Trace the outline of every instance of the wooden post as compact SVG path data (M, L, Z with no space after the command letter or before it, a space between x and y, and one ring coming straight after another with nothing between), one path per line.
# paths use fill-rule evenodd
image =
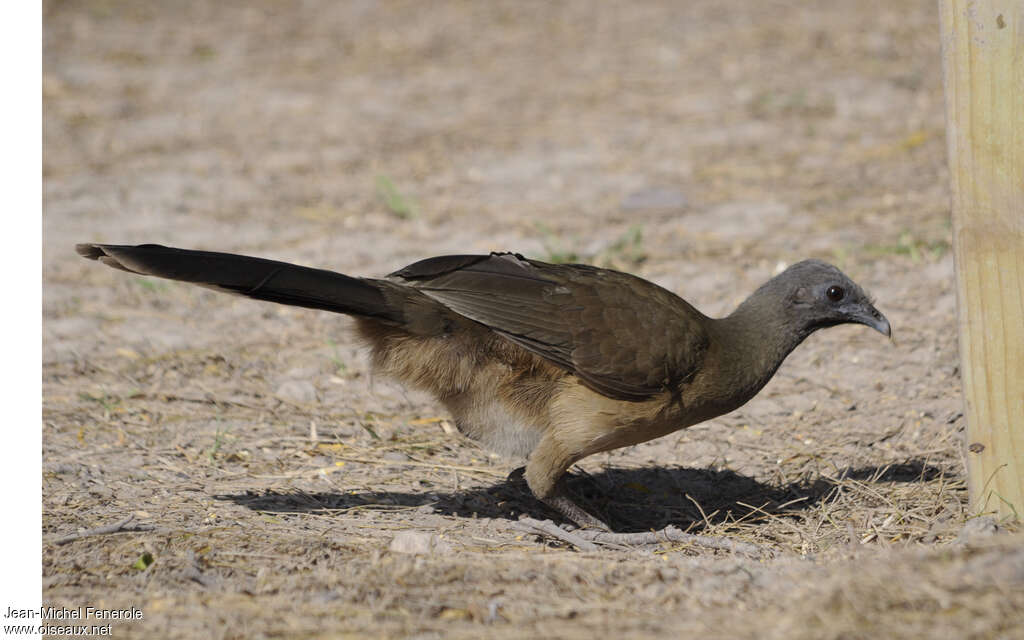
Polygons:
M939 0L946 109L948 156L952 189L953 244L957 280L960 351L967 423L967 464L971 511L1024 520L1024 0Z

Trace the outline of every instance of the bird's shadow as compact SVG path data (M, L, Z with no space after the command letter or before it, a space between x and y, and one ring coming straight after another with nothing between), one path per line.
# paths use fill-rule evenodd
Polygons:
M831 495L841 481L823 478L774 486L725 469L653 468L609 468L593 474L577 473L568 478L568 488L588 510L602 518L617 532L655 531L671 524L694 532L719 523L760 518L807 510ZM430 506L436 514L516 520L521 514L540 519L565 520L533 497L518 470L507 479L486 487L443 492L425 490L421 492L390 491L345 493L331 492L312 493L267 491L262 493L224 494L215 497L263 512L324 512L359 507L367 509ZM840 470L835 477L874 482L905 482L926 481L942 475L940 469L920 461L913 460L898 465L870 466Z

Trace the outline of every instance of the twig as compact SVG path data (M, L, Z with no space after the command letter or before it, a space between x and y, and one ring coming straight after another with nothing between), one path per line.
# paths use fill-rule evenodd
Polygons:
M588 530L580 530L573 533L584 539L600 544L611 544L636 546L671 542L686 543L710 549L723 550L755 556L772 556L771 551L762 546L729 538L699 535L687 533L673 526L669 525L663 529L656 531L632 533L617 533Z
M50 543L58 545L62 545L75 540L87 537L125 532L149 531L154 530L157 526L150 524L141 524L129 525L134 518L134 514L129 516L118 522L112 524L81 531L51 540Z
M530 518L523 518L511 524L513 528L522 531L544 535L564 541L584 551L598 550L599 546L640 546L658 544L666 542L685 543L706 548L750 555L756 557L770 557L773 553L768 549L758 545L733 539L699 535L687 533L671 525L657 531L630 533L617 533L582 529L573 531L565 531L549 520L541 521Z
M599 548L597 545L581 537L574 532L569 532L562 529L549 520L542 521L530 518L523 518L512 523L512 528L521 531L543 535L561 540L570 544L583 551L593 551Z
M169 402L186 402L215 405L222 404L227 404L259 411L264 411L274 414L273 409L252 404L233 399L216 397L211 392L205 397L200 397L189 395L156 392L158 393L144 393L141 397L145 399L150 400Z
M439 463L422 462L411 460L385 460L342 455L333 455L334 459L343 461L388 466L410 466L454 470L469 473L476 473L496 477L504 478L507 474L489 469L477 467ZM250 477L261 479L286 479L319 474L319 469L311 471L304 471L294 472L282 475L254 475Z

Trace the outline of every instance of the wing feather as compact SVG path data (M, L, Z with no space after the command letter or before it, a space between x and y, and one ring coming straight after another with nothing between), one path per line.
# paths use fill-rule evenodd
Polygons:
M681 298L646 280L620 272L583 265L557 265L528 260L516 254L492 254L488 256L445 256L424 260L394 273L391 277L417 289L457 313L491 328L503 337L577 375L583 383L601 394L620 399L639 401L678 385L700 366L707 347L706 318Z

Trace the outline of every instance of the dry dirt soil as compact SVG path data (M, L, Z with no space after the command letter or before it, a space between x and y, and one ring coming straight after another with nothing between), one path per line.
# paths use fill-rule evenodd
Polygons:
M114 624L116 638L439 637L1006 638L1024 636L1024 542L1012 532L987 537L967 510L946 164L937 11L934 1L720 2L131 2L44 2L43 597L58 606L138 606L145 620ZM761 545L762 556L673 544L580 551L562 542L515 529L520 516L557 519L507 475L522 462L499 458L456 434L436 403L371 374L346 317L243 300L195 287L130 276L78 258L72 245L87 241L160 244L248 253L361 275L380 275L428 255L513 250L541 259L589 262L635 272L679 293L710 315L722 315L784 265L811 256L833 261L873 293L895 328L895 342L853 325L818 332L794 353L759 397L730 415L650 443L589 458L575 469L572 487L621 531L642 532L672 524L691 532ZM92 530L129 519L122 531L104 535Z

